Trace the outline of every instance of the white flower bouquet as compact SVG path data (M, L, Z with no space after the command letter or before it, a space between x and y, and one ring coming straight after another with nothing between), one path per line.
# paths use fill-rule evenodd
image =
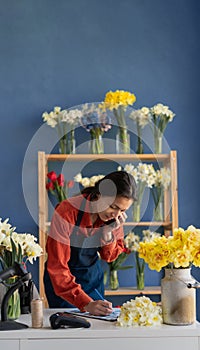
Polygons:
M141 297L137 297L128 301L122 305L120 313L117 320L117 325L122 327L139 326L151 326L160 325L162 322L162 312L161 307L156 304L156 303L151 301L148 297L143 296Z

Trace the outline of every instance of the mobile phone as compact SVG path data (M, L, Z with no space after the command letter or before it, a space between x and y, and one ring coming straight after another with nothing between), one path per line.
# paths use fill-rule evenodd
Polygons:
M105 222L106 225L110 225L114 227L115 225L114 224L116 223L116 219L112 219L110 220Z

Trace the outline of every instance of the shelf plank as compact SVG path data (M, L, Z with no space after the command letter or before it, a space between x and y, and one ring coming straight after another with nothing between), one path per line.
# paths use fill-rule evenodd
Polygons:
M144 222L140 221L142 222L126 222L122 225L127 226L142 226L140 227L147 226L155 227L159 226L159 227L161 226L166 227L170 229L170 228L172 225L172 223L170 222ZM48 227L50 226L50 222L46 222L46 226Z
M75 161L96 160L105 160L103 161L109 160L107 161L114 160L121 160L128 161L130 162L131 160L136 161L145 161L143 160L150 161L156 161L160 162L161 161L165 161L170 158L168 154L46 154L46 161Z
M145 290L139 290L135 288L137 287L121 287L116 290L105 289L105 293L104 291L105 296L110 296L135 295L160 295L161 293L161 287L159 286L148 286L143 289Z

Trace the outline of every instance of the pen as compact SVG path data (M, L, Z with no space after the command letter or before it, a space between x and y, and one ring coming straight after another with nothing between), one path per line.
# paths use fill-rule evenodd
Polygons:
M100 300L106 300L104 298L96 288L94 290L98 296L99 296Z

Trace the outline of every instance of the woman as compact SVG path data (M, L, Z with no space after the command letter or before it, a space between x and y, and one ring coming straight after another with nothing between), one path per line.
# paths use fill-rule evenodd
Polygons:
M86 188L78 195L65 200L58 205L54 213L49 234L47 240L46 248L48 255L44 276L45 290L49 305L49 307L76 307L83 311L87 311L95 315L107 315L112 312L112 304L104 299L100 300L99 295L104 295L103 274L98 254L100 257L108 262L115 260L122 251L124 247L123 240L124 236L123 231L123 224L127 217L125 212L131 205L136 198L136 187L134 179L131 175L124 171L117 171L109 174L95 184L95 186Z

